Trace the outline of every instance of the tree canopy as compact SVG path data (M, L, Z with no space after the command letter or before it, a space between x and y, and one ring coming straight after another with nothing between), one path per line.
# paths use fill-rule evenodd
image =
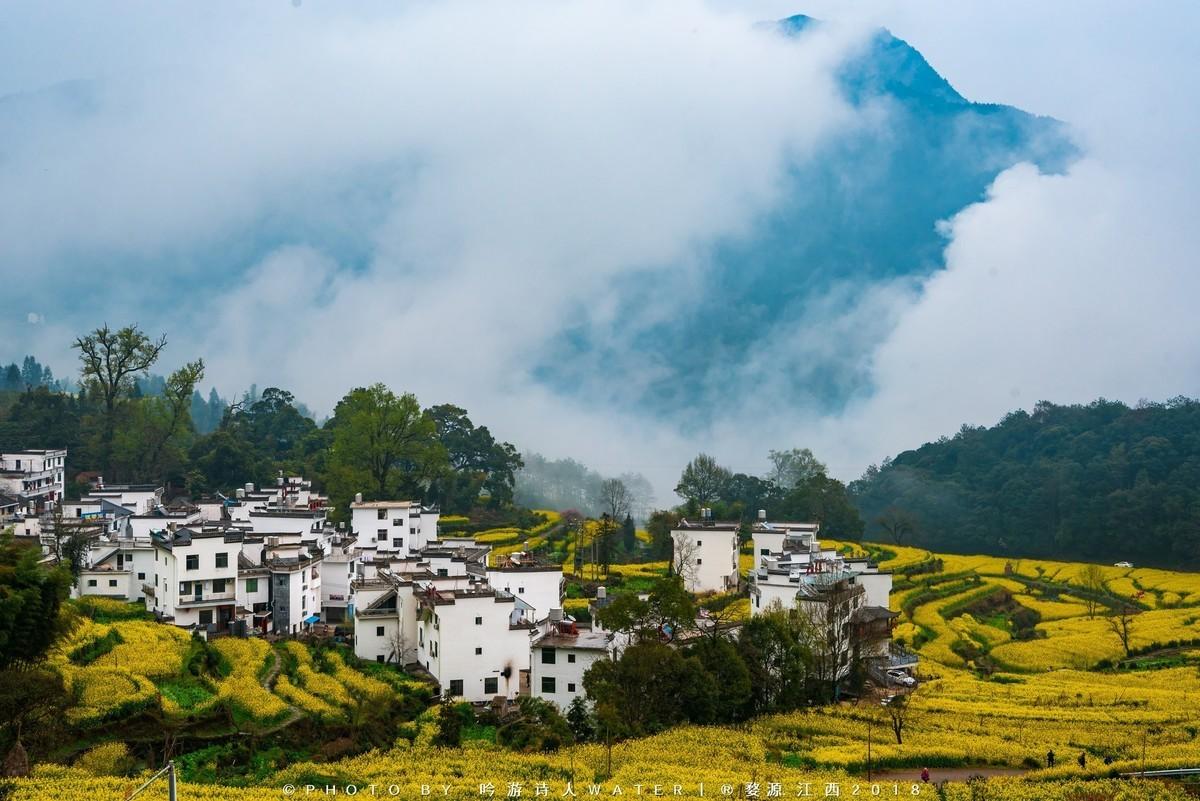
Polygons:
M1102 399L1086 405L1037 404L1031 412L1015 411L991 428L963 426L955 436L928 443L869 469L849 488L862 517L872 522L869 536L888 540L897 522L903 522L907 539L920 546L946 551L1101 561L1129 561L1173 567L1200 567L1200 402L1180 397L1164 403L1142 403L1135 407Z

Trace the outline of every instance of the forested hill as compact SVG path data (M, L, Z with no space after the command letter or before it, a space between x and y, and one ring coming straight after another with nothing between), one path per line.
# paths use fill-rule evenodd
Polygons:
M1060 406L1041 401L1032 412L1016 411L991 428L964 426L957 435L906 452L869 470L849 486L872 537L949 551L1041 556L1200 569L1200 401L1178 398L1162 404L1141 404L1135 408L1101 399L1088 405Z

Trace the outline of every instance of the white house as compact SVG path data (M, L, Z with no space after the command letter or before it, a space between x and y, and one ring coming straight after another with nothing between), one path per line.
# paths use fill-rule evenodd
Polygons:
M481 703L497 696L515 697L520 689L521 671L528 668L531 621L512 622L515 597L481 583L471 588L444 590L429 586L416 594L419 610L417 660L439 684L444 695Z
M142 602L145 598L145 587L153 583L155 547L149 536L138 539L127 537L113 537L98 539L90 544L87 561L88 566L81 570L76 589L80 596L97 595L132 602Z
M817 524L769 523L760 518L753 530L756 566L749 575L751 614L758 615L775 608L801 610L809 616L819 640L817 670L827 680L844 678L856 656L874 665L894 663L890 647L891 626L896 615L888 609L893 576L864 557L848 558L822 546L816 538ZM903 655L906 668L915 663L911 656Z
M236 617L237 605L238 556L241 552L242 533L220 528L202 529L181 528L152 535L155 562L152 583L143 588L147 610L178 626L203 628L212 631L225 631Z
M17 499L27 514L35 515L50 510L63 498L65 491L65 469L66 449L45 449L4 452L0 453L0 493Z
M324 565L321 574L321 607L323 620L328 623L339 623L351 617L353 605L351 585L357 574L359 555L356 538L352 535L340 530L330 536L324 538Z
M674 570L683 578L686 589L692 593L721 592L737 588L739 570L738 559L739 549L738 544L739 524L735 522L716 522L706 516L694 523L684 519L672 530Z
M530 643L530 668L529 691L533 695L555 703L564 713L575 698L584 697L583 675L597 661L612 658L614 633L592 629L581 629L574 621L562 619L561 610L554 609L548 619L539 624Z
M561 564L542 564L528 554L515 553L500 557L495 565L486 567L486 576L488 583L495 588L514 595L531 608L530 617L538 621L546 619L554 609L561 610L565 583Z
M320 620L321 606L321 572L323 556L319 551L314 552L304 545L287 543L275 543L268 541L264 563L270 575L269 598L271 617L270 628L275 634L292 635L299 633L306 627Z
M361 493L351 505L351 526L361 548L403 557L423 549L437 539L438 509L431 507L424 507L417 501L361 501Z
M354 647L356 656L363 659L405 665L417 661L418 617L414 581L385 571L371 579L356 579L354 583Z

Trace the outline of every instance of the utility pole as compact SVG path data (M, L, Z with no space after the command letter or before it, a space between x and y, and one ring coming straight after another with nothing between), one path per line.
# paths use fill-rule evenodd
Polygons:
M175 770L174 761L170 760L165 767L153 775L144 783L125 797L125 801L129 801L139 795L144 791L154 782L165 774L167 778L168 788L168 801L177 801L176 775Z
M868 717L867 761L867 775L868 783L872 782L872 739L873 719Z

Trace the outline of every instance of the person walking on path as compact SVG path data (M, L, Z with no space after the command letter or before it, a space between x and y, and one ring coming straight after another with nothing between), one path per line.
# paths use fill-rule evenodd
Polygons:
M1047 766L1049 768L1053 768L1055 764L1055 754L1052 749L1048 751L1046 758Z
M1077 760L1078 764L1079 764L1080 768L1086 768L1086 752L1081 752Z
M928 767L923 767L920 775L923 782L928 783L930 779L930 773Z

